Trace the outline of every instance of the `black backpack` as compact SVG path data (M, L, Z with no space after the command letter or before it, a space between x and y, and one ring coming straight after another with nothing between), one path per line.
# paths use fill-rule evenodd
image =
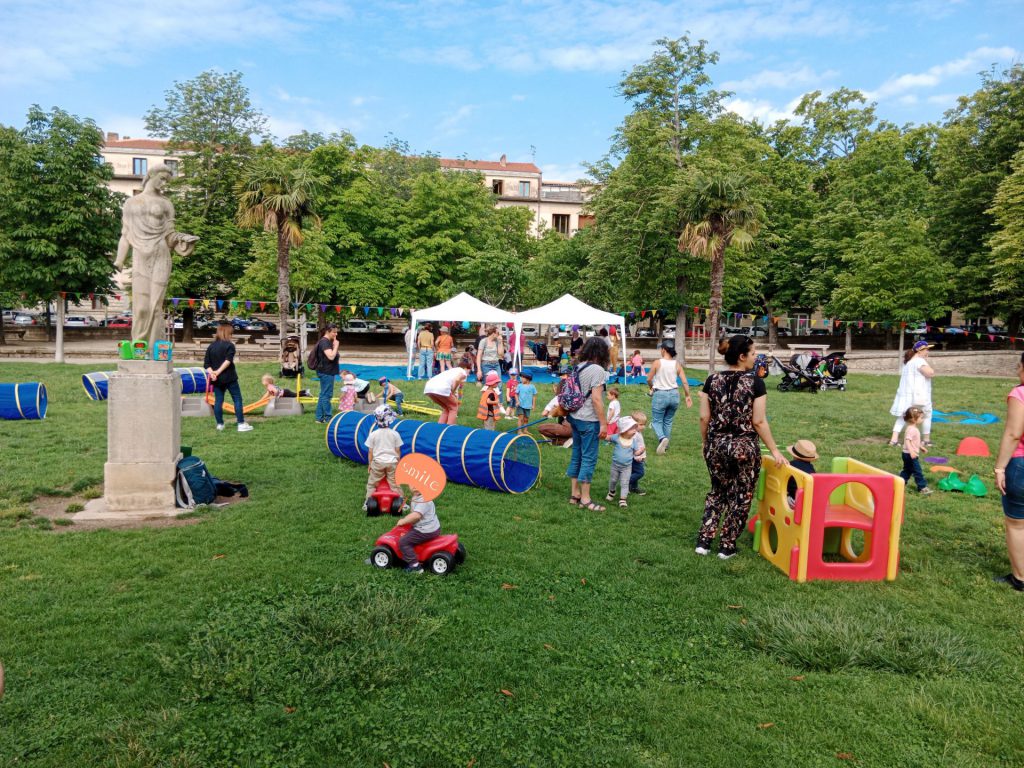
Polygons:
M308 368L312 371L318 370L320 362L320 354L319 341L309 351L307 355L307 362Z

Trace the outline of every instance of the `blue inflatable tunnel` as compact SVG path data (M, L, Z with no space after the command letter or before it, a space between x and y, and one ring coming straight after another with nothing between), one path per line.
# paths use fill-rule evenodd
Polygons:
M399 420L393 426L403 439L402 454L417 453L428 455L441 463L449 481L514 494L524 493L534 486L540 476L540 452L536 441L530 436L412 420ZM329 423L326 432L327 448L336 456L363 464L368 462L366 439L375 427L374 415L352 412L336 414Z
M29 383L0 383L0 419L11 420L33 420L45 418L47 406L47 392L44 384L36 382Z
M205 369L200 367L174 368L181 380L183 395L196 394L204 394L207 386L207 378ZM108 392L109 380L115 371L95 372L83 374L82 383L89 398L95 401L108 399Z

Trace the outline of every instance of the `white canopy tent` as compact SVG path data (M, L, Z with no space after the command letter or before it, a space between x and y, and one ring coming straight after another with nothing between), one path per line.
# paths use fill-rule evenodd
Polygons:
M433 307L413 311L411 318L411 326L413 330L413 342L409 345L408 356L407 377L411 377L416 345L416 327L418 323L431 322L462 321L487 324L514 323L516 319L516 313L500 309L479 300L466 293L462 292L447 301Z
M514 321L517 340L520 336L523 324L538 325L610 325L619 327L619 336L622 346L622 364L626 364L626 344L625 319L620 315L600 310L590 306L567 293L549 304L515 314ZM519 344L516 344L515 363L517 367L521 367Z

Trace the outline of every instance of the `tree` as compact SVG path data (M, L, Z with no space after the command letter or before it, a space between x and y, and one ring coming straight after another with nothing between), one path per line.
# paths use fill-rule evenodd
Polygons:
M253 107L240 73L207 71L190 80L175 83L165 94L165 106L151 108L144 117L146 129L151 135L168 139L168 150L180 157L179 174L168 190L176 209L176 218L180 229L199 236L192 258L175 255L170 287L171 295L212 297L230 294L234 285L245 269L252 239L251 233L236 226L234 219L238 206L236 187L245 167L256 155L255 139L265 138L266 118ZM184 337L189 340L192 332L191 310L185 308Z
M709 370L714 371L721 311L726 249L731 246L740 251L750 250L759 229L763 212L761 206L752 198L749 180L740 173L721 172L712 174L698 173L693 176L683 211L684 227L678 242L679 249L710 261L709 338Z
M289 249L289 298L291 305L301 305L320 300L330 295L334 288L334 277L333 254L326 242L321 230L313 228L304 231L302 243ZM241 295L266 296L277 293L279 285L278 254L278 241L275 234L267 232L257 235L254 239L250 254L251 260L237 287ZM281 334L286 333L286 326L281 326Z
M254 161L245 171L235 187L238 200L237 223L244 228L262 227L266 231L276 233L277 261L277 295L281 333L286 332L290 295L290 249L303 243L303 222L310 221L319 226L320 221L314 212L314 198L323 180L309 172L302 157L289 156L281 152L273 152Z
M992 217L997 228L989 241L993 259L994 287L999 297L1000 303L1006 314L1007 327L1012 335L1019 332L1021 318L1024 313L1024 147L1015 154L1011 167L1013 172L1001 182L996 192L993 203L988 212Z
M26 127L20 131L0 126L0 293L17 293L27 304L58 299L61 293L105 295L113 290L111 255L118 241L121 196L111 192L106 184L112 176L110 167L98 161L103 135L93 121L83 120L56 108L47 114L35 105L28 111ZM58 344L58 360L63 355Z
M461 261L458 272L459 288L490 304L511 309L519 306L524 297L527 281L528 266L538 252L538 242L530 233L534 212L522 207L495 208L491 214L490 231L481 250Z

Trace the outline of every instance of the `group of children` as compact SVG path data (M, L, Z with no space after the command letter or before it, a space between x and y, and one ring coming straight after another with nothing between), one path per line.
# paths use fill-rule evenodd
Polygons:
M535 400L538 393L536 386L532 382L532 374L525 371L520 374L513 368L504 387L504 398L502 394L501 377L496 371L489 372L485 379L478 406L477 417L483 424L484 429L494 431L495 421L500 416L516 417L520 433L525 433L525 426L529 423Z

